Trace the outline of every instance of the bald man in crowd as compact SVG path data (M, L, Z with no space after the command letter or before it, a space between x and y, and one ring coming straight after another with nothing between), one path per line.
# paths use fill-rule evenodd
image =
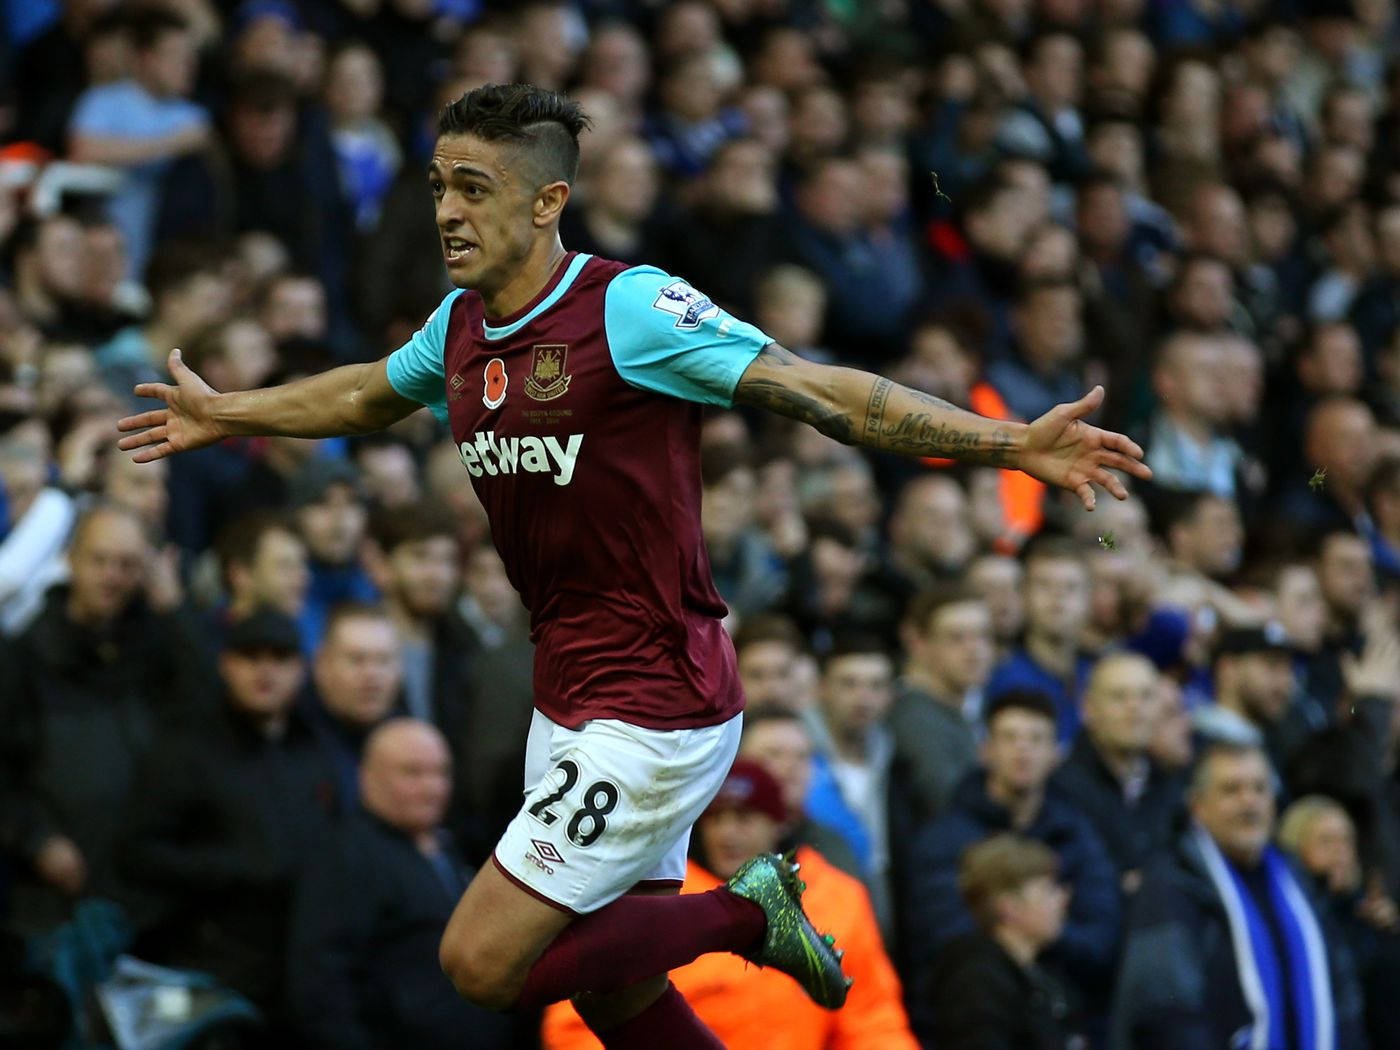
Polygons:
M437 945L456 901L474 873L464 862L442 822L451 793L451 757L445 738L431 723L398 717L381 724L366 739L360 770L360 810L339 827L332 846L309 865L300 881L291 926L288 975L290 1006L306 1050L447 1050L467 1045L483 1050L507 1047L511 1038L512 1018L476 1008L458 996L438 964Z
M1051 787L1070 800L1093 825L1119 872L1120 884L1126 893L1135 891L1148 858L1169 841L1172 823L1184 791L1180 776L1163 769L1148 753L1162 713L1157 670L1149 660L1135 653L1117 652L1101 657L1091 672L1083 702L1084 725L1069 755L1051 779Z

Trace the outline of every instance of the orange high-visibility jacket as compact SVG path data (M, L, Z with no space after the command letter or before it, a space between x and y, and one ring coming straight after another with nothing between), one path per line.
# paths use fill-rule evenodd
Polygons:
M1019 471L1003 469L1000 473L999 491L1000 501L1006 532L995 544L1000 553L1014 554L1028 538L1038 532L1043 523L1043 505L1046 489L1043 483ZM969 398L971 411L992 419L1011 420L1014 416L999 394L989 383L980 380L972 387ZM921 461L929 466L941 468L953 465L954 460L935 457L925 457Z
M729 1050L919 1050L902 1006L900 982L885 952L866 891L859 882L830 865L811 848L800 847L797 856L807 888L802 900L817 930L835 934L837 947L845 950L843 969L855 980L844 1008L831 1013L812 1003L794 980L775 970L760 969L729 953L711 953L671 973L672 980L700 1017ZM568 1002L552 1005L545 1014L542 1032L543 1050L600 1050L600 1045ZM681 893L706 892L722 883L692 861Z

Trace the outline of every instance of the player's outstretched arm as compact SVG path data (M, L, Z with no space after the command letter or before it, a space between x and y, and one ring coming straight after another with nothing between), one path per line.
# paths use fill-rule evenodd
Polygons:
M280 386L219 394L183 363L178 349L172 351L167 362L174 384L148 383L135 386L135 394L164 401L164 407L120 419L118 429L129 434L118 442L119 449L135 452L136 462L146 462L215 443L229 436L282 436L316 438L368 433L389 426L422 406L399 395L388 382L385 361L343 366Z
M1097 386L1077 402L1058 406L1029 424L989 419L961 409L941 399L859 370L809 362L777 344L768 344L747 368L734 392L734 403L763 408L807 423L839 441L907 455L944 457L1024 471L1046 482L1076 492L1087 510L1095 506L1094 484L1121 499L1128 494L1115 470L1142 478L1151 477L1151 470L1142 462L1143 450L1127 437L1092 426L1083 420L1101 404L1104 390Z

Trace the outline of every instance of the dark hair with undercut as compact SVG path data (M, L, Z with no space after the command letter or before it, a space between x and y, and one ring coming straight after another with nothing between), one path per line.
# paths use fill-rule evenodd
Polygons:
M1039 690L1022 688L1010 688L995 695L987 702L983 714L983 724L989 731L995 720L1006 711L1015 710L1039 716L1049 721L1053 727L1058 724L1057 713L1052 700L1047 694Z
M579 157L578 137L591 123L577 102L559 93L527 84L500 85L492 84L474 89L444 108L438 122L438 136L469 135L491 142L513 142L519 145L518 155L526 161L528 175L537 188L560 180L572 185L577 176Z

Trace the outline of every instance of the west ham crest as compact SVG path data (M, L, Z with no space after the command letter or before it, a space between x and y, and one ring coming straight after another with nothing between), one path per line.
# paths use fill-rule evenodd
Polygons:
M525 394L538 401L546 401L558 398L567 391L571 377L565 370L568 344L538 344L533 347L530 373L523 383Z

